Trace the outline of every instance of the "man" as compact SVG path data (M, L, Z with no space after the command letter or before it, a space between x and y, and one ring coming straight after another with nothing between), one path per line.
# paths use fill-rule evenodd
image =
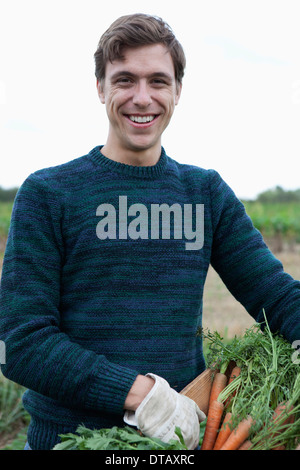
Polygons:
M192 400L177 393L205 368L201 340L196 334L202 320L202 295L208 267L212 264L233 294L257 321L262 321L265 308L271 330L280 332L290 341L300 338L300 284L283 271L281 264L270 252L247 216L242 205L217 172L178 163L167 155L161 144L161 137L179 101L185 65L184 52L169 27L160 19L140 14L121 17L103 34L95 54L97 86L100 101L105 105L109 121L109 133L105 144L66 164L38 171L28 177L20 189L15 201L4 263L1 290L1 338L6 344L6 364L2 371L8 378L29 388L22 402L32 417L27 437L31 449L51 449L59 440L59 433L74 432L81 422L91 428L122 426L125 422L136 425L145 435L156 436L166 441L174 437L175 426L180 426L189 449L196 448L199 437L199 423L205 416Z

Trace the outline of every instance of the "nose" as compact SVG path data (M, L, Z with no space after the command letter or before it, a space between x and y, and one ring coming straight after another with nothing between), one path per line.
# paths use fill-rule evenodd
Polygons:
M142 81L140 81L140 82L136 84L134 91L133 102L136 106L143 108L147 107L148 106L152 103L152 100L150 90L146 82Z

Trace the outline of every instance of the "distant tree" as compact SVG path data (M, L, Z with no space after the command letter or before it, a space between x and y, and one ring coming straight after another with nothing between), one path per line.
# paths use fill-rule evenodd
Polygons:
M276 187L265 191L259 194L257 198L257 201L263 203L279 203L300 202L300 189L296 190L285 190L280 186L276 186Z
M18 188L15 188L5 189L1 187L0 188L0 202L10 202L14 201Z

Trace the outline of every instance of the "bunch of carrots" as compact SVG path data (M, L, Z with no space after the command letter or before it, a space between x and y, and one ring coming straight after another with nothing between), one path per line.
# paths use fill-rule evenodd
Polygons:
M205 335L201 332L202 336L211 341L209 358L214 372L210 396L205 430L202 443L201 450L286 450L296 449L300 443L300 367L298 363L292 360L292 346L280 336L271 334L267 321L262 332L261 325L256 325L247 331L244 337L240 339L236 338L230 343L226 345L218 333Z

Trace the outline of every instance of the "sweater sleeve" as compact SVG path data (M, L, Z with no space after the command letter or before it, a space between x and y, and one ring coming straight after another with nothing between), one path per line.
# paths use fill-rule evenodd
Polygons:
M104 357L84 348L73 342L69 338L60 328L60 288L61 271L64 261L64 245L62 229L62 220L65 214L62 198L57 195L42 178L34 174L28 177L19 190L14 204L3 266L0 296L0 339L4 342L6 350L6 362L1 368L4 375L9 379L41 394L67 404L84 408L115 413L122 413L125 399L136 377L138 372L111 362Z
M223 180L217 172L211 170L211 206L213 222L213 241L211 263L229 290L255 320L260 323L264 322L263 311L264 309L271 331L280 333L290 342L300 339L300 282L294 279L284 271L282 264L272 253L265 243L261 234L253 225L252 221L246 213L244 206L231 189Z

